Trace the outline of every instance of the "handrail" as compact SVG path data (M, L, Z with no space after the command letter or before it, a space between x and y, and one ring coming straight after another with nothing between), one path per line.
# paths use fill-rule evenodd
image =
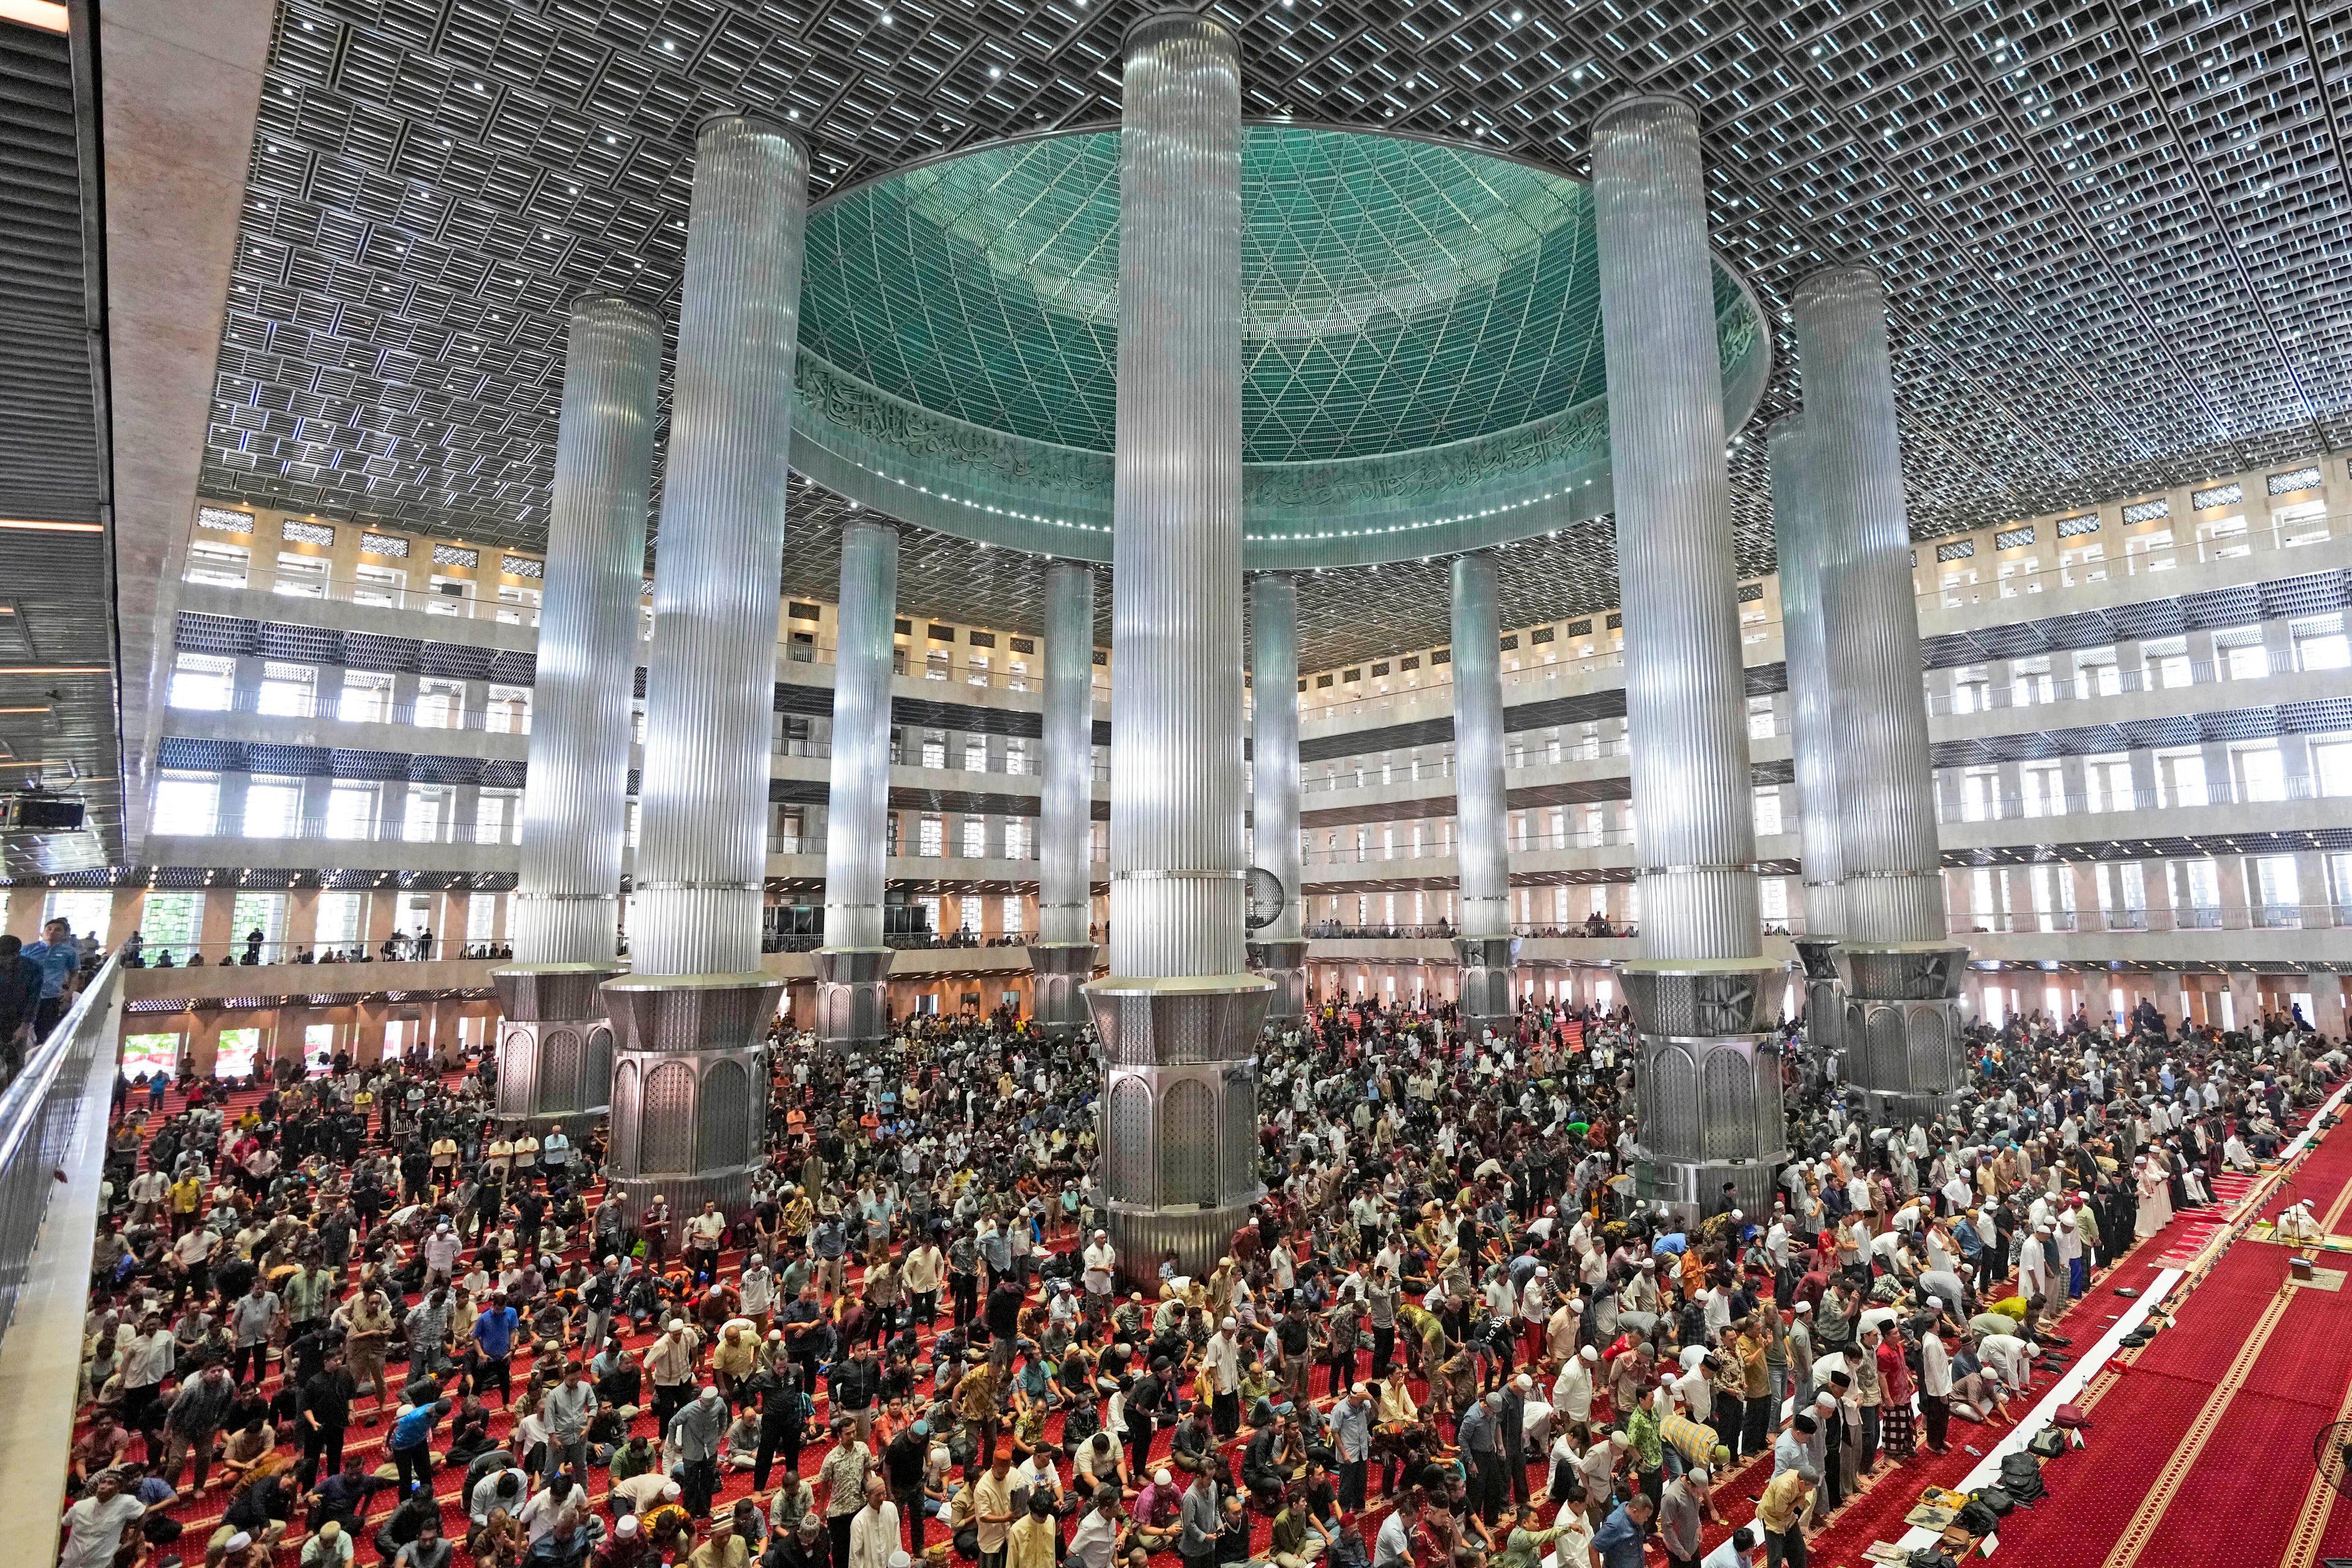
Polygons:
M102 1043L111 1046L111 997L121 976L119 959L110 955L84 986L72 1007L31 1054L0 1097L0 1338L13 1321L18 1297L33 1269L35 1250L56 1183L58 1162L72 1136L96 1052Z

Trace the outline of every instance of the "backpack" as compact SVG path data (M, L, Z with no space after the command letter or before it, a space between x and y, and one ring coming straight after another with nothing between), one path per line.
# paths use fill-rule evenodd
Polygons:
M2016 1501L2001 1486L1997 1484L1983 1488L1973 1494L1974 1500L1980 1503L1997 1519L2005 1518L2016 1509Z
M2063 1433L2053 1426L2047 1426L2035 1433L2026 1445L2027 1452L2040 1458L2045 1459L2057 1457L2065 1451L2067 1440Z
M1980 1539L1993 1534L1998 1528L1998 1518L1979 1497L1970 1497L1955 1514L1952 1523L1964 1530L1972 1537Z
M2003 1457L2000 1465L2000 1486L2021 1506L2031 1506L2047 1495L2041 1473L2040 1461L2031 1452L2014 1451Z

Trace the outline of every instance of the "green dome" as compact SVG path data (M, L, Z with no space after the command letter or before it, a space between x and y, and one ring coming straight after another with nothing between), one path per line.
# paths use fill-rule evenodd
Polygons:
M1252 566L1331 564L1432 553L1528 536L1607 510L1605 384L1591 192L1569 177L1449 143L1287 124L1251 124L1243 144L1244 522ZM811 213L801 326L801 416L793 460L824 484L913 522L1018 548L1108 559L1118 334L1118 135L1106 130L1001 142L908 168L835 195ZM1727 426L1745 421L1769 372L1769 339L1751 296L1719 265L1715 290L1726 365Z

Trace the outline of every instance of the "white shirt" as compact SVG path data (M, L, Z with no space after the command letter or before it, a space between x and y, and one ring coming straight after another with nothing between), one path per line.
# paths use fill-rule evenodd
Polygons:
M843 1568L888 1568L891 1555L902 1548L898 1510L895 1502L886 1500L877 1507L871 1505L862 1507L853 1520L848 1561Z
M1084 1281L1088 1293L1106 1296L1112 1289L1112 1276L1117 1261L1116 1250L1107 1240L1091 1243L1084 1251L1085 1274Z

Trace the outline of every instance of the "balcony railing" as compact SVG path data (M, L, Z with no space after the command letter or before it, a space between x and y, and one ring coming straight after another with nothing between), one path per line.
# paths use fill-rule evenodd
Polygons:
M1956 913L1948 917L1948 929L1953 936L1987 934L2138 933L2142 932L2341 929L2352 925L2352 904L2324 902L2259 902L2244 907L2203 904L2103 910L2063 910Z
M140 952L122 955L125 969L241 967L280 964L357 964L503 959L512 957L511 949L499 942L462 942L436 938L427 944L414 934L397 933L373 944L360 940L301 942L259 940L245 940L209 943L150 941L142 933Z
M528 705L494 701L488 710L467 710L461 702L426 698L412 702L394 702L349 691L301 694L267 690L235 692L223 701L214 682L189 682L184 677L173 679L169 705L180 711L250 713L262 716L342 722L389 724L435 730L528 735L531 726Z
M2209 781L2142 789L2118 789L2072 795L2062 793L1938 799L1937 822L1947 824L2042 818L2081 814L2102 814L2231 805L2254 805L2329 798L2351 798L2339 781L2290 774L2275 781Z
M489 824L410 820L360 823L328 817L257 818L251 814L177 815L161 812L153 825L155 834L174 837L227 837L258 840L274 839L434 844L516 845L520 840L519 823Z
M119 988L120 966L111 957L88 979L72 1007L44 1041L32 1047L23 1066L0 1095L0 1335L13 1321L20 1291L34 1278L56 1279L62 1268L86 1274L87 1237L81 1264L73 1263L70 1237L45 1261L34 1256L50 1197L58 1193L99 1052L113 1050L115 1036L113 1001ZM57 1280L74 1285L77 1301L84 1279Z

